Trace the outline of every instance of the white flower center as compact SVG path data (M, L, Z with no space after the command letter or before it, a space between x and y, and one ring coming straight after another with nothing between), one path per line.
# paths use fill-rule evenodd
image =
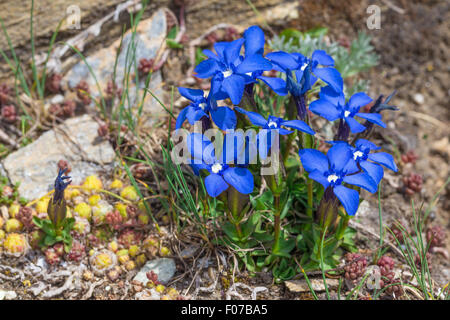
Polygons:
M302 70L300 71L303 71L307 68L308 64L307 62L303 64L300 69Z
M201 103L198 105L203 111L206 106L206 103Z
M251 77L252 76L252 72L248 72L248 73L245 74L249 76Z
M222 170L222 165L218 163L214 164L211 168L212 172L216 174Z
M348 117L351 113L350 111L345 111L344 113L344 117Z
M337 175L333 174L329 175L327 179L329 183L334 182L336 182L337 181L339 177Z
M229 69L227 70L223 72L222 71L224 78L226 78L232 75L233 72Z
M277 123L273 121L270 121L268 124L269 127L272 128L277 128Z
M361 151L357 151L353 153L353 157L355 161L356 160L358 159L356 158L363 157L363 153Z

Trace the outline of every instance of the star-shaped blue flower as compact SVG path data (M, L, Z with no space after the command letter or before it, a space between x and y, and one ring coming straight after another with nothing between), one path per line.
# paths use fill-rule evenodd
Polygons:
M192 125L203 117L211 115L212 120L221 130L234 129L237 122L236 116L233 110L228 107L218 107L216 101L211 96L211 94L205 97L204 91L199 89L192 89L179 87L178 89L181 95L191 101L191 102L188 106L181 110L177 118L176 125L176 129L180 129L186 118L191 125Z
M381 149L369 141L364 139L360 139L355 142L355 147L351 147L353 154L353 160L361 167L363 171L367 173L376 183L378 185L384 175L384 171L381 165L382 165L395 172L399 171L394 161L393 156L387 153L383 152L371 153L372 151Z
M359 117L367 120L384 128L386 127L382 120L381 114L377 113L363 113L359 112L360 108L372 102L372 100L366 93L360 92L353 94L346 104L344 95L342 91L337 92L328 86L322 88L319 94L320 98L312 102L309 107L310 111L325 118L330 121L333 121L339 119L343 120L349 126L351 133L358 133L363 131L367 128L358 122L354 117Z
M230 185L242 194L250 194L254 188L254 181L252 173L247 168L237 167L233 167L223 160L226 156L216 157L214 146L209 139L198 133L191 133L188 139L188 149L193 158L192 165L196 174L201 169L206 169L210 173L204 180L207 193L212 197L216 197L229 188ZM226 144L225 142L224 147L225 149Z
M324 50L315 50L310 59L299 53L287 53L282 51L274 52L267 54L266 58L272 62L275 70L286 73L286 81L283 87L278 81L267 79L265 81L278 95L284 95L289 92L296 97L303 96L306 92L310 90L317 80L320 79L337 91L343 91L343 80L340 74L334 67L334 61L332 57L327 54ZM295 75L295 80L293 76L292 71Z
M300 159L305 170L309 173L309 177L323 185L325 189L332 188L333 192L342 204L348 214L354 216L359 206L359 194L357 191L344 186L343 183L357 186L365 189L372 193L376 192L377 188L376 182L365 172L359 172L359 168L357 168L352 160L353 154L351 149L347 143L335 143L329 150L326 156L318 150L312 149L303 149L299 151Z
M211 89L214 99L219 100L230 98L233 104L239 104L243 95L245 85L254 81L251 75L252 73L272 69L272 64L260 54L256 53L250 55L246 54L244 58L240 55L241 48L245 41L242 37L231 42L218 42L214 44L215 53L207 49L202 52L210 59L203 61L195 68L196 76L200 78L208 78L212 77L211 84Z

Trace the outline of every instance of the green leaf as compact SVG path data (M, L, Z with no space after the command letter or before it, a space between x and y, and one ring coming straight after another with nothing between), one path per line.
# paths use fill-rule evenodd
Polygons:
M56 243L57 242L59 242L55 239L56 238L50 235L46 235L44 239L44 243L46 246L50 246Z
M184 48L183 44L180 43L170 39L166 39L166 42L169 48L176 49L180 49Z
M319 38L325 36L328 32L328 28L324 27L317 27L312 29L311 29L305 32L305 35L309 35L313 38Z
M252 237L259 241L264 243L265 242L269 242L274 240L274 237L270 234L264 231L257 231L252 234Z
M226 222L223 226L222 228L225 233L229 238L235 242L239 242L240 239L239 238L236 230L234 225L229 222Z
M247 239L254 231L257 225L260 220L261 214L259 213L253 213L248 219L242 226L242 231L244 235L244 239L241 240L243 240Z

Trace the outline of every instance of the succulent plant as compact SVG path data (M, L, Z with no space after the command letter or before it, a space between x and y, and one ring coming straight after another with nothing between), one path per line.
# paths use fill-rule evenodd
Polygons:
M102 189L103 187L102 181L96 176L95 175L91 175L86 178L82 186L85 190L90 191L97 191Z
M426 238L428 243L430 244L430 248L437 247L444 247L445 245L446 234L444 229L440 226L435 226L427 228L426 233Z
M123 182L120 180L116 179L112 181L109 187L111 189L122 189L123 187Z
M19 204L15 203L14 203L9 207L8 212L10 217L15 218L16 215L19 211L21 206Z
M112 227L112 228L117 230L123 222L124 219L123 218L119 211L116 209L108 212L105 217L105 222Z
M124 230L119 234L118 241L123 247L128 248L132 245L135 244L139 243L141 239L141 234L138 232L132 229L129 228Z
M74 240L72 244L71 250L67 254L66 256L67 260L71 261L80 262L86 255L86 250L84 245L80 241Z
M18 118L16 109L14 105L6 105L1 108L1 116L6 122L11 123L15 123Z
M35 225L33 222L33 216L37 215L34 209L30 207L21 207L19 211L16 216L17 219L22 223L25 228L25 229L29 230L34 229Z
M57 93L61 91L61 85L62 75L58 73L54 73L50 75L49 75L46 81L45 86L48 91L52 93Z
M90 224L88 220L84 218L79 217L75 217L75 222L72 231L77 234L81 236L85 235L90 232Z
M381 275L387 277L392 271L394 267L395 262L394 261L391 257L384 255L386 256L383 256L378 260L377 265L379 266Z
M345 278L349 280L355 280L359 278L365 273L367 265L367 258L359 254L353 253L348 253L345 255L345 259L347 263L344 268L345 272Z
M87 219L89 222L91 219L92 210L91 205L90 207L88 203L83 202L78 204L77 204L74 209L74 211L79 217Z
M422 176L419 174L414 173L410 173L408 176L404 176L403 178L404 190L407 195L410 196L414 195L416 193L420 193L422 188L423 180Z
M17 219L13 218L11 218L7 220L5 226L5 231L8 233L16 232L22 230L23 226L22 222Z
M90 91L88 83L85 80L81 80L77 85L76 87L75 87L78 99L84 104L87 105L91 102L91 99L89 95Z
M94 252L94 253L90 258L90 263L93 269L94 273L101 275L115 267L117 264L117 260L116 255L112 252L108 250L101 250L103 251Z
M50 265L56 265L60 263L61 261L61 257L53 247L49 247L44 251L46 263L47 262Z
M98 194L94 194L89 197L88 201L91 206L96 206L99 202L101 200L101 196Z
M419 158L417 154L416 154L414 150L410 150L404 154L401 155L401 159L403 163L410 163L414 164L417 160Z
M6 236L6 237L3 243L4 253L10 256L19 257L26 253L29 249L29 245L25 236L26 235L15 233L11 233Z
M135 201L138 199L138 195L134 187L132 186L127 186L121 191L120 196L124 198L131 201Z

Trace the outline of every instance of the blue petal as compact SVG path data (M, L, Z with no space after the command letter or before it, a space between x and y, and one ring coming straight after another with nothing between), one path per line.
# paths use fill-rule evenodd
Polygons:
M310 111L321 116L329 121L333 121L339 119L341 114L340 110L337 109L335 105L326 100L322 99L319 99L312 102L309 107Z
M241 48L244 42L244 38L239 38L239 39L229 42L225 48L224 53L224 58L227 65L231 64L239 57Z
M340 185L333 188L334 193L340 201L348 215L353 216L356 214L359 204L359 194L356 190L350 189L341 185Z
M194 108L191 106L186 106L188 107L183 108L180 112L177 118L176 122L175 129L177 129L181 128L182 125L186 119L186 115L188 110L188 108Z
M281 135L287 135L293 133L294 131L287 130L287 129L280 128L278 129L271 129L271 131L278 130L278 133Z
M181 87L178 87L178 90L181 95L191 101L196 102L201 100L204 98L204 94L203 90L197 89L193 89Z
M346 117L344 118L347 124L349 125L351 133L359 133L365 130L366 128L365 126L361 125L358 121L351 117Z
M236 73L245 74L250 72L266 70L271 70L272 68L272 64L266 59L261 55L257 54L246 57L236 68Z
M225 57L224 52L227 47L229 43L227 42L217 42L215 43L214 44L214 48L216 52L219 59L219 60L224 61L225 59Z
M224 79L222 83L222 89L227 93L231 100L234 105L236 105L240 103L244 90L245 85L245 81L243 77L235 74L232 74L232 75Z
M379 165L368 161L361 161L360 164L361 167L375 182L378 185L383 177L384 173L384 172L383 168Z
M233 186L236 190L242 194L249 194L253 191L254 187L254 179L252 174L249 170L245 168L235 167L230 167L223 172L223 177L227 183Z
M318 182L322 185L323 185L325 189L330 185L327 178L324 174L324 173L318 170L312 170L314 171L310 172L308 177Z
M222 163L233 164L240 164L244 163L245 155L245 138L244 134L242 130L238 130L236 131L232 130L227 132L224 136L222 152L221 159Z
M298 68L298 62L288 53L282 51L278 51L276 52L268 53L265 57L271 61L271 62L276 64L285 70L294 70Z
M213 109L210 111L212 119L217 126L222 130L233 129L236 127L237 121L236 115L233 110L228 107L219 107L214 110Z
M356 173L358 174L348 175L343 178L344 183L345 182L359 187L361 187L372 193L376 192L378 186L376 182L366 173Z
M374 123L384 128L386 128L386 124L382 121L382 115L378 113L356 113L356 116L367 120L372 123Z
M332 57L329 55L323 50L315 50L312 55L312 60L318 62L318 64L326 66L332 66L334 65L334 61Z
M330 164L336 171L340 171L345 168L345 167L349 161L352 157L352 152L349 145L345 143L335 143L329 150L327 154L328 159Z
M359 92L354 94L353 94L349 100L348 104L350 108L351 111L354 112L358 111L361 107L366 105L372 102L374 100L365 93L363 92Z
M219 58L215 53L208 49L204 49L202 52L203 54L209 58L219 61Z
M304 121L298 120L291 120L287 121L283 121L282 120L281 125L299 130L300 131L307 133L311 135L314 135L315 133Z
M193 70L198 74L194 75L199 78L208 78L212 76L219 71L220 71L220 69L216 60L211 59L207 59L198 64L196 68Z
M248 56L255 54L263 54L264 50L265 38L263 30L258 26L252 26L245 30L244 34L245 44L244 43L245 51L245 55Z
M187 143L188 149L191 154L195 159L202 160L203 163L207 164L211 164L215 162L215 157L214 146L210 140L199 133L192 133L188 136Z
M206 169L206 171L209 167L208 165L202 164L197 164L193 162L195 161L191 161L189 164L193 170L195 175L199 175L201 169Z
M247 111L239 107L236 107L235 110L246 115L249 119L252 124L260 127L264 127L267 123L267 121L264 117L259 114L255 112Z
M285 96L288 92L286 86L286 82L282 79L273 77L259 76L258 79L259 79L265 83L277 94L281 96Z
M221 176L217 174L212 173L205 178L205 186L208 193L211 197L216 197L222 193L223 191L227 190L229 186Z
M313 149L301 149L299 152L301 162L306 171L310 172L317 170L323 174L329 169L329 165L327 157L321 152L317 150Z
M375 145L375 144L365 139L358 139L355 144L356 147L361 150L367 149L372 150L378 150L382 148Z
M187 119L191 125L193 125L204 116L207 116L207 114L199 108L192 107L188 109L187 108L186 117Z
M340 73L334 68L328 67L324 67L326 68L316 68L312 71L317 77L332 87L335 91L340 92L344 91L343 90L343 80Z
M339 104L343 106L345 103L345 98L342 92L338 92L334 90L331 86L326 86L321 88L321 90L319 94L320 99L324 99L337 106Z
M368 155L368 158L373 161L381 164L393 171L397 173L398 169L394 161L394 159L392 155L384 152L380 152L378 153L372 153Z

